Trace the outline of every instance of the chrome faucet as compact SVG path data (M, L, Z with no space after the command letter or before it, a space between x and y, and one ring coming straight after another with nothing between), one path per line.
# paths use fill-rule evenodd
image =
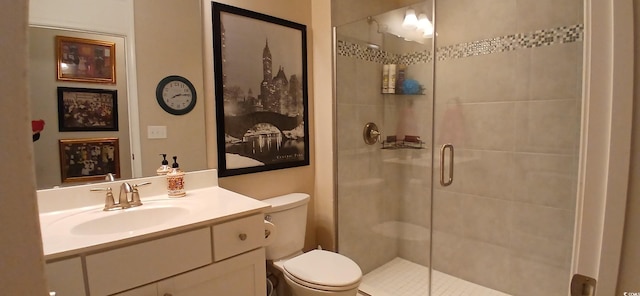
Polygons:
M117 205L122 209L130 208L131 206L129 202L128 194L134 191L132 187L129 183L125 182L123 183L122 183L120 187L120 191Z
M111 173L109 173L105 175L105 181L110 182L116 181L115 180L115 175Z
M126 182L121 184L118 200L118 203L116 203L113 195L111 187L103 188L94 188L89 191L95 192L98 191L106 191L105 201L105 205L102 211L109 211L119 209L126 209L128 208L142 205L139 195L138 188L140 186L151 184L151 182L145 182L133 185L133 186ZM129 199L129 194L131 194L131 199Z

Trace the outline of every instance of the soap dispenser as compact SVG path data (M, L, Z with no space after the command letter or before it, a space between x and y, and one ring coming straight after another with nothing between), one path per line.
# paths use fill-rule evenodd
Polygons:
M168 197L183 197L187 194L184 188L184 172L181 171L177 162L177 156L173 156L174 162L171 169L167 174L167 181Z
M157 175L162 176L160 175L165 175L171 171L171 167L168 165L168 161L166 159L166 154L160 154L163 158L161 165L157 170Z

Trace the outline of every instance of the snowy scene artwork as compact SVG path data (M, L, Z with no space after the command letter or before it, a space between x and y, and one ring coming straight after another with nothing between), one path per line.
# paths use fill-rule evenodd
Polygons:
M212 2L213 43L218 155L218 172L221 177L308 165L309 161L308 105L307 90L306 26L301 24L219 3Z

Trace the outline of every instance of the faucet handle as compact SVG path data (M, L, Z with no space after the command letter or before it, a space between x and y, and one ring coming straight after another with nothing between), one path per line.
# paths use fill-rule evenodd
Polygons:
M144 183L139 183L132 186L132 199L130 203L131 206L138 206L142 205L139 194L138 187L148 185L152 183L150 182L142 182Z
M111 187L108 187L104 188L93 188L89 190L92 192L101 192L106 191L104 211L108 211L114 208L115 206L115 202Z

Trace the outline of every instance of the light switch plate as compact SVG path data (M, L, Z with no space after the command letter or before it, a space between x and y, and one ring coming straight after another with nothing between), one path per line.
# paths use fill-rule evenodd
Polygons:
M167 138L167 127L165 126L148 126L148 139L163 139Z

